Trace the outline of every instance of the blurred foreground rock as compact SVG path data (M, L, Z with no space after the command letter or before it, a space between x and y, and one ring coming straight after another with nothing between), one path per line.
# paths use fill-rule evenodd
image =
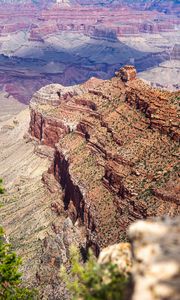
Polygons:
M146 300L163 300L167 299L176 300L180 299L180 222L180 217L176 217L175 219L171 219L167 218L163 220L155 221L139 221L131 225L129 232L130 238L132 239L133 261L133 270L135 285L133 300L137 300L141 299Z
M122 243L107 247L100 254L99 259L99 263L108 263L106 262L116 263L121 271L127 273L132 273L133 276L134 288L132 300L180 300L180 220L180 216L173 219L168 218L148 221L138 221L131 225L129 231L129 236L131 240L131 245L127 243Z
M121 244L117 244L107 247L100 253L98 261L101 264L105 264L110 262L118 265L118 269L124 273L127 274L131 273L132 269L132 260L131 245L128 243L119 243Z

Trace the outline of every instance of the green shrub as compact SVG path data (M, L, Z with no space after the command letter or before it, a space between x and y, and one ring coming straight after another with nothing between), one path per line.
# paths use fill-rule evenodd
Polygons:
M65 267L61 267L61 272L60 274L72 296L72 300L119 300L123 299L124 294L126 286L128 282L128 277L120 273L117 266L109 263L107 264L98 264L96 259L91 252L89 258L85 264L82 264L79 253L77 249L73 247L70 251L70 259L71 265L70 272L67 271Z
M21 281L21 273L19 272L19 268L21 264L21 260L11 249L11 245L6 243L4 236L4 232L1 226L0 228L0 299L3 300L28 300L37 299L36 293L34 290L30 290L27 288L21 286L22 282Z
M3 194L5 190L3 186L2 185L3 181L0 177L0 194Z

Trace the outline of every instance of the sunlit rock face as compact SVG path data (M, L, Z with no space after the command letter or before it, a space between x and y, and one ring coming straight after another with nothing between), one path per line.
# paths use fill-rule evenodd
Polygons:
M112 79L105 81L93 78L84 84L69 88L64 88L59 85L50 85L39 90L33 97L30 105L31 117L29 132L40 144L52 147L55 151L52 165L48 173L54 176L60 186L65 191L63 200L65 208L74 223L78 222L83 225L87 233L87 244L92 246L97 254L101 248L121 239L128 226L135 220L154 216L167 214L173 216L179 213L179 181L177 171L177 145L180 136L179 131L177 105L176 101L180 93L171 93L154 89L136 77L136 71L134 67L129 65L120 69Z
M134 66L127 66L123 67L119 70L120 71L115 73L116 76L121 78L121 80L125 82L130 81L136 79L137 74L136 70Z
M104 264L111 263L117 265L119 270L123 274L128 276L129 275L132 273L132 251L130 243L120 243L118 244L112 245L105 248L100 252L98 259L98 263L100 264Z
M0 221L18 254L23 257L23 270L24 278L31 286L40 286L41 298L68 299L68 293L59 277L59 269L61 265L69 263L69 248L71 244L78 245L84 255L90 246L97 256L104 247L126 240L129 226L136 220L167 215L172 217L180 214L179 197L178 158L179 142L178 103L179 93L162 91L154 89L136 77L136 70L128 65L123 67L123 77L121 77L122 68L117 75L108 80L104 80L93 77L83 84L68 87L58 84L47 85L35 93L30 104L30 117L28 110L22 112L17 116L10 119L6 118L0 125L0 150L1 154L0 165L0 177L4 178L7 193L1 197ZM130 245L124 244L123 248L116 247L116 252L125 257L129 250ZM119 265L124 270L130 273L131 263L128 267L122 261ZM114 259L110 249L107 257ZM124 82L124 73L126 77Z

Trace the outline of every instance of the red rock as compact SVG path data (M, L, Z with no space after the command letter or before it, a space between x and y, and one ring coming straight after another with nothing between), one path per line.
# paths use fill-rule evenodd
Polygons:
M51 186L51 175L55 178L63 190L62 201L63 206L73 223L77 222L84 228L87 245L91 245L97 254L100 248L120 240L121 235L133 220L155 216L168 215L177 215L180 211L180 206L177 200L179 196L177 166L177 153L178 149L176 140L179 139L178 114L175 98L178 97L178 93L163 92L152 88L140 80L135 78L136 74L134 67L126 67L117 74L119 76L105 81L91 80L80 86L72 87L73 93L67 94L67 90L61 86L61 97L58 98L59 85L48 86L36 93L31 102L31 119L29 131L39 142L55 148L55 152L52 164L48 171ZM60 213L57 205L53 203L53 209ZM48 185L48 176L43 181ZM171 182L171 186L167 184L167 178Z
M122 68L117 72L115 74L116 76L121 78L121 80L125 82L130 81L136 79L136 77L137 73L135 68L134 66L130 66L126 65L126 66Z

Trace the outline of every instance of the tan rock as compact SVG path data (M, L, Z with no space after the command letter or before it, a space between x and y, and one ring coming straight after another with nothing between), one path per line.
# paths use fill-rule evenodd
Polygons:
M137 300L141 299L146 300L161 300L165 299L178 300L180 293L180 251L179 253L180 245L180 217L176 217L174 220L168 219L156 221L139 221L130 226L129 235L132 241L133 253L133 274L135 285L133 300Z
M115 73L116 76L121 78L123 82L124 81L125 82L136 79L137 72L136 71L135 67L130 65L125 65L127 66L122 67L119 71Z
M124 273L127 274L131 272L132 270L132 262L131 245L128 243L119 243L121 244L116 244L103 249L99 256L98 262L101 264L111 263L117 265L119 270Z

